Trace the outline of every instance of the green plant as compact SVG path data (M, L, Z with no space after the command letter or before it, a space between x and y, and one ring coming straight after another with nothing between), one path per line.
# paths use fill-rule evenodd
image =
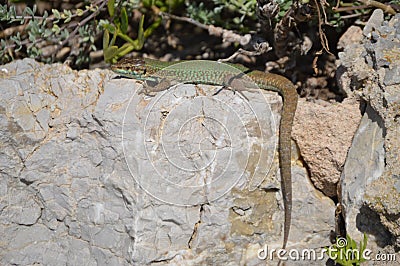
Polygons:
M47 10L38 7L31 2L14 0L13 3L0 5L0 37L0 65L18 58L30 57L40 61L48 63L68 60L71 65L76 68L88 67L92 59L91 52L101 49L101 43L104 49L104 56L107 62L113 62L119 57L135 49L141 49L145 38L151 34L161 23L161 18L157 16L148 16L155 18L147 29L143 31L144 17L140 18L138 23L134 14L138 14L137 10L150 11L143 7L142 0L133 0L125 1L121 0L71 1L57 1L52 4L52 8ZM128 28L131 24L135 31ZM130 37L136 33L136 39ZM103 36L103 42L100 41Z
M25 6L22 12L17 13L17 6L14 4L6 5L8 4L0 5L0 20L3 28L8 28L2 32L2 38L0 44L0 63L5 63L14 59L28 56L44 62L54 62L66 57L72 58L74 56L76 65L82 65L89 61L89 52L97 49L95 45L96 35L99 32L95 18L108 1L103 0L93 4L89 2L84 3L83 8L76 8L59 10L55 8L51 10L44 10L40 15L36 5L31 6ZM62 48L71 47L73 41L75 45L74 49L69 48L67 53ZM80 41L74 41L76 37Z
M329 257L337 263L343 266L358 266L367 260L362 256L365 250L367 245L367 237L364 232L364 237L362 241L361 240L358 247L356 241L352 239L348 234L345 239L343 238L337 238L336 243L329 247L325 248Z
M131 39L128 35L128 15L126 7L123 5L124 1L117 2L114 0L109 0L107 5L110 18L111 16L111 21L101 19L100 24L105 30L103 37L103 42L104 58L106 62L114 63L123 56L134 50L140 50L143 46L145 38L151 35L154 31L161 24L162 20L158 13L160 11L169 12L181 7L185 0L148 0L136 1L137 6L136 8L141 10L142 14L148 14L153 19L150 25L144 30L143 26L144 22L144 15L142 15L138 26L137 37L135 40ZM121 46L116 45L117 37L125 41L125 43ZM116 7L120 7L118 13ZM112 34L112 37L110 41L110 34Z
M156 7L161 11L166 12L172 12L182 7L185 2L185 0L143 0L141 1L144 8L149 9Z
M252 28L250 25L256 25L256 10L257 0L213 0L211 1L187 1L187 12L190 17L204 24L211 24L215 26L220 26L227 29L236 29L242 32L247 32ZM231 19L226 19L228 17Z
M142 16L139 24L137 38L136 40L131 39L127 34L128 28L128 17L127 12L125 7L120 8L120 13L116 17L115 10L115 0L109 0L107 6L108 12L113 21L109 22L108 20L101 20L100 24L105 30L103 37L103 50L104 60L107 62L115 62L120 57L128 53L133 50L139 50L142 48L144 41L144 33L143 28L144 16ZM115 46L116 38L118 37L126 41L121 47ZM114 34L110 42L110 35L109 33Z

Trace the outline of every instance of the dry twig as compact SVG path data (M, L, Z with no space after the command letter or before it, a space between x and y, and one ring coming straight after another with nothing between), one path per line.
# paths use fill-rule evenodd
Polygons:
M249 43L251 39L251 35L250 34L246 34L243 36L239 34L232 32L234 31L224 29L220 27L215 27L217 26L203 24L191 18L187 17L182 17L167 13L163 12L160 12L161 15L166 18L171 18L175 20L186 22L187 22L196 26L203 29L208 30L209 34L213 36L222 37L223 41L224 42L239 43L243 46L248 44Z
M395 15L396 13L396 11L390 6L384 4L377 1L371 0L358 0L358 2L360 2L368 6L375 7L381 9L385 12L390 13L388 14Z

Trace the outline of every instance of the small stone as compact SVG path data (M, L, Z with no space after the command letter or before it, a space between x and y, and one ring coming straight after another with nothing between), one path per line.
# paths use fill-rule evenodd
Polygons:
M356 26L350 26L347 30L340 38L338 42L337 48L339 49L343 49L347 46L356 43L360 43L362 39L362 30L360 27Z
M384 14L382 10L380 9L375 9L370 18L365 26L363 30L363 35L369 38L371 37L371 33L375 30L382 25L382 23L384 20Z
M395 65L392 69L386 69L383 83L387 86L391 85L400 84L400 67L399 65Z

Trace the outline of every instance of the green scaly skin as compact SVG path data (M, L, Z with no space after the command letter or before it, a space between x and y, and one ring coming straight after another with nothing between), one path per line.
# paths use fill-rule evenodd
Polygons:
M178 79L181 82L188 82L200 84L226 85L226 80L232 80L232 77L237 77L239 71L245 73L260 89L277 92L283 97L283 109L280 123L279 140L279 157L281 176L281 187L284 201L285 215L283 244L282 248L285 249L287 244L291 223L292 197L291 158L291 134L293 121L297 105L298 95L295 87L289 80L282 76L255 70L252 71L242 65L234 64L227 64L230 66L236 68L231 70L225 67L217 68L208 61L200 60L188 66L186 63L181 69L177 64L185 61L173 62L164 62L152 59L148 59L126 58L111 66L111 69L116 73L123 76L139 80L152 81L168 78ZM172 66L174 65L173 69L164 70L166 68ZM250 90L255 88L243 88L243 90ZM244 77L241 73L240 78Z

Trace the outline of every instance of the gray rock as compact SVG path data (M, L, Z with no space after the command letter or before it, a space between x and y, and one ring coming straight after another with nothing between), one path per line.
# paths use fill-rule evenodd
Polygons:
M0 218L4 224L30 225L36 224L41 215L41 207L38 202L37 198L32 191L27 190L23 190L16 188L9 188L7 197L2 197L2 201L1 204L5 207L2 210Z
M400 66L398 65L396 65L386 71L385 76L383 82L384 85L387 86L393 85L400 84Z
M85 265L133 265L172 263L223 264L240 264L256 265L261 262L257 257L258 250L266 244L277 248L281 246L283 210L276 153L277 131L281 101L277 94L244 92L244 96L225 90L214 96L215 86L184 85L159 93L154 97L133 94L138 87L134 80L114 79L110 71L74 71L61 64L45 65L26 59L3 66L9 74L0 80L0 176L0 264ZM314 189L308 181L307 170L296 165L293 170L294 187L293 225L289 244L294 247L327 245L329 231L333 229L333 202Z
M368 106L360 124L359 128L354 137L353 142L348 154L341 178L341 188L342 192L341 199L341 203L344 208L346 227L347 231L354 237L360 226L360 219L366 219L362 209L365 208L365 195L367 187L381 176L384 171L384 143L382 123L377 115L372 108ZM360 235L356 236L361 239Z
M400 139L399 135L400 129L398 118L400 114L400 84L398 67L400 63L400 41L398 31L400 24L400 14L395 15L388 21L383 21L383 12L376 9L363 31L365 37L362 44L346 48L340 59L339 66L342 70L343 75L339 76L340 83L345 86L344 90L350 93L354 92L364 101L366 106L363 120L354 139L342 174L341 191L340 195L344 213L347 231L356 241L361 240L363 231L369 235L369 246L375 253L393 251L400 247L400 222L398 218L400 214L400 193L397 187L396 177L400 175ZM361 76L358 71L360 65L364 69ZM369 265L376 265L372 261ZM357 59L356 54L362 57Z
M360 43L362 40L363 35L362 30L360 27L352 25L347 29L345 33L340 36L337 46L338 49L342 49L349 45L357 43Z
M364 28L363 31L364 36L368 38L371 37L372 32L382 25L382 23L384 20L384 14L382 10L380 9L375 9L370 18Z

